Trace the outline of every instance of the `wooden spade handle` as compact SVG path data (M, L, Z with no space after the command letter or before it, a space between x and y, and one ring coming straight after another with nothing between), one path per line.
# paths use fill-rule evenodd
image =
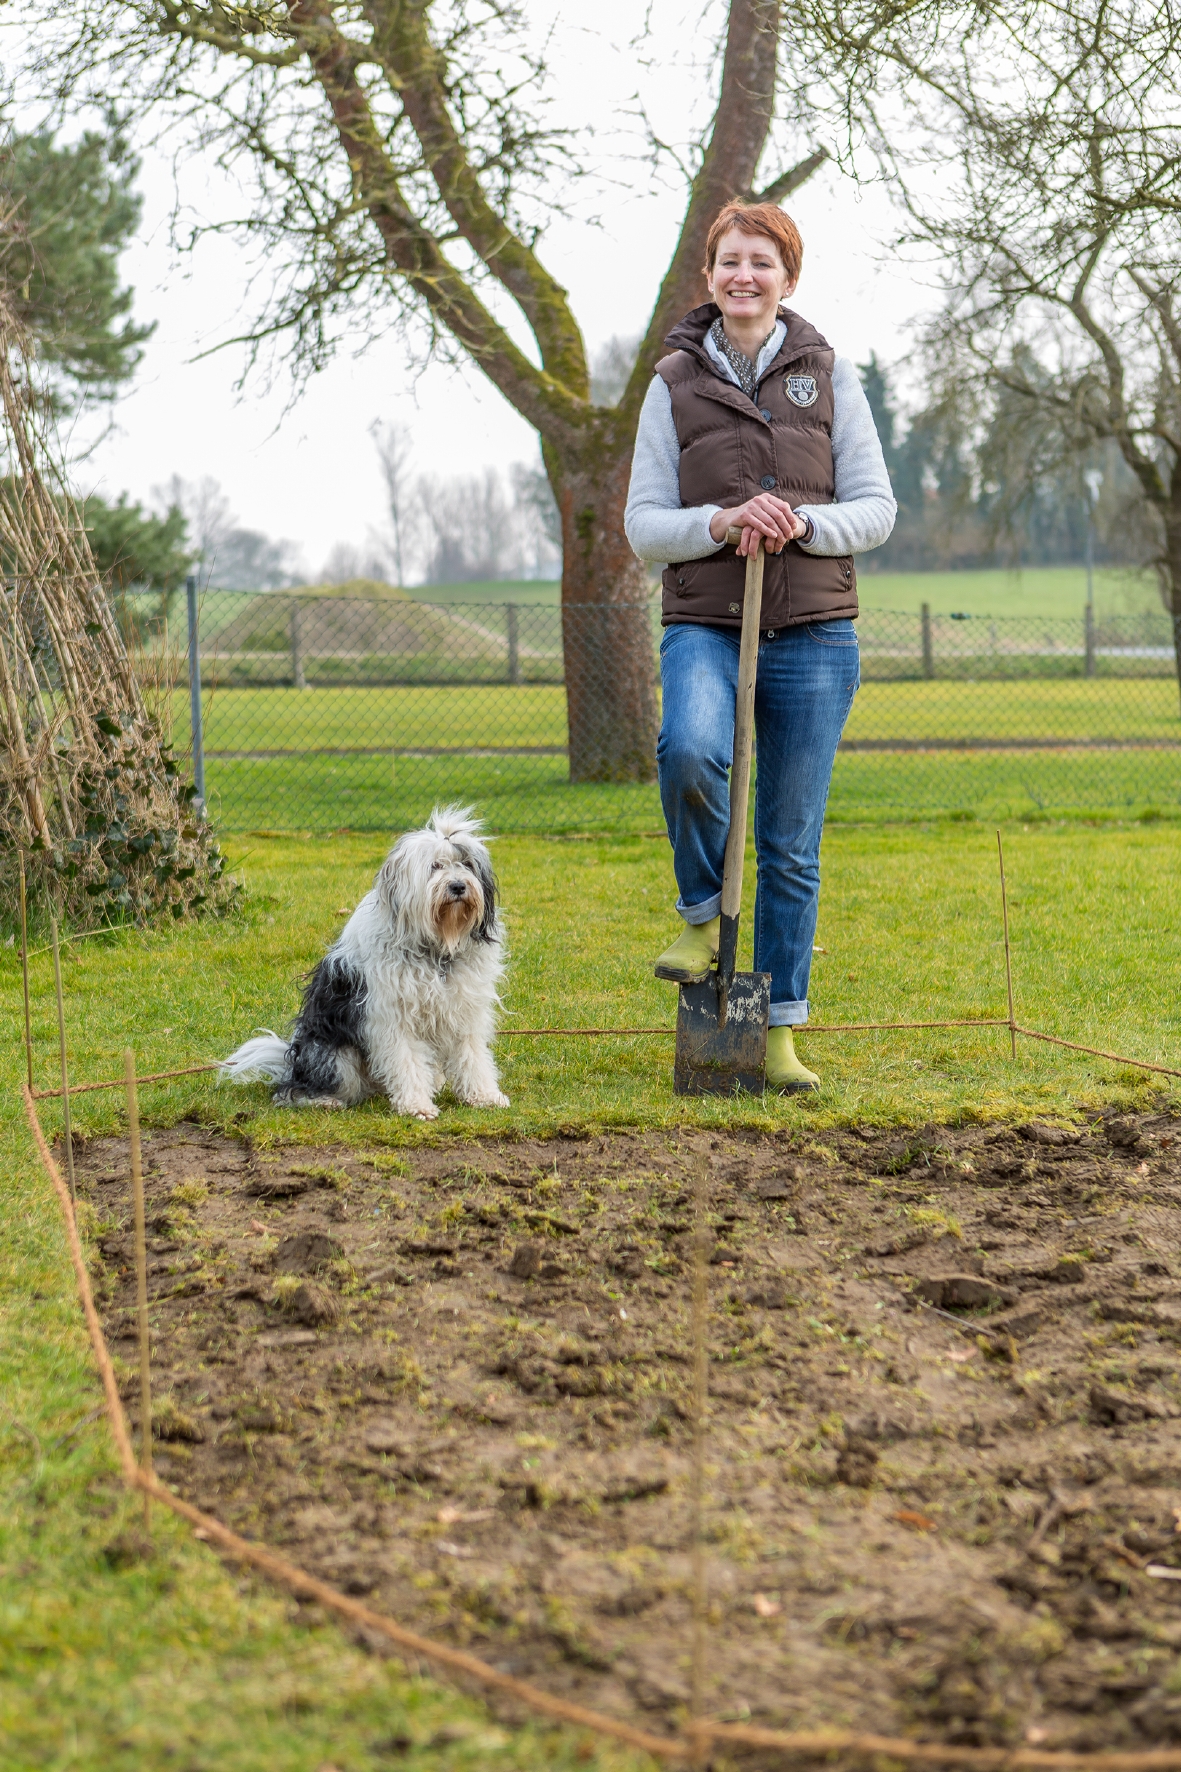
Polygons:
M725 852L721 901L722 930L719 957L719 977L733 977L737 937L737 921L741 905L753 734L754 706L761 614L765 552L761 538L755 553L747 558L736 699L733 757L730 786L730 820ZM733 545L741 539L741 528L730 528L726 540Z

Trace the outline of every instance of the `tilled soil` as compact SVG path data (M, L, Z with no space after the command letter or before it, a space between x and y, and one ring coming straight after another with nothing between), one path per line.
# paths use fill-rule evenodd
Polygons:
M691 1606L691 1232L698 1188L710 1226L709 1675L715 1713L782 1726L857 1726L963 1742L1085 1747L1181 1742L1181 1116L1098 1117L1080 1129L1041 1125L714 1138L700 1132L434 1147L403 1158L330 1149L264 1153L191 1124L146 1140L159 1470L188 1499L402 1621L583 1702L654 1724L675 1723L686 1702ZM100 1217L95 1266L111 1346L124 1362L134 1416L134 1272L125 1141L93 1141L79 1156L80 1185Z

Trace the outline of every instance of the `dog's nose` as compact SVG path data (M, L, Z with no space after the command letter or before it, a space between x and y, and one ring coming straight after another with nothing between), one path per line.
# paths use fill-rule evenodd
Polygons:
M467 893L467 887L466 882L458 879L452 879L449 883L448 889L450 896L456 899L462 899L466 897Z

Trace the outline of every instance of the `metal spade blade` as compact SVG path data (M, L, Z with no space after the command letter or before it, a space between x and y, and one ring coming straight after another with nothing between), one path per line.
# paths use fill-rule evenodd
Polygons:
M727 995L725 1025L719 1025L718 985L715 977L680 988L673 1090L679 1095L732 1094L743 1091L762 1095L765 1087L765 1068L771 981L768 973L734 973Z

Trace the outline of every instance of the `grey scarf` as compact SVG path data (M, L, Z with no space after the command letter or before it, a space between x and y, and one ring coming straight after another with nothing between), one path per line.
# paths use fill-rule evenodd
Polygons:
M723 321L720 316L711 327L710 337L733 370L741 387L750 398L754 398L757 384L756 365L763 349L774 334L774 326L761 343L753 361L734 345L725 333Z

